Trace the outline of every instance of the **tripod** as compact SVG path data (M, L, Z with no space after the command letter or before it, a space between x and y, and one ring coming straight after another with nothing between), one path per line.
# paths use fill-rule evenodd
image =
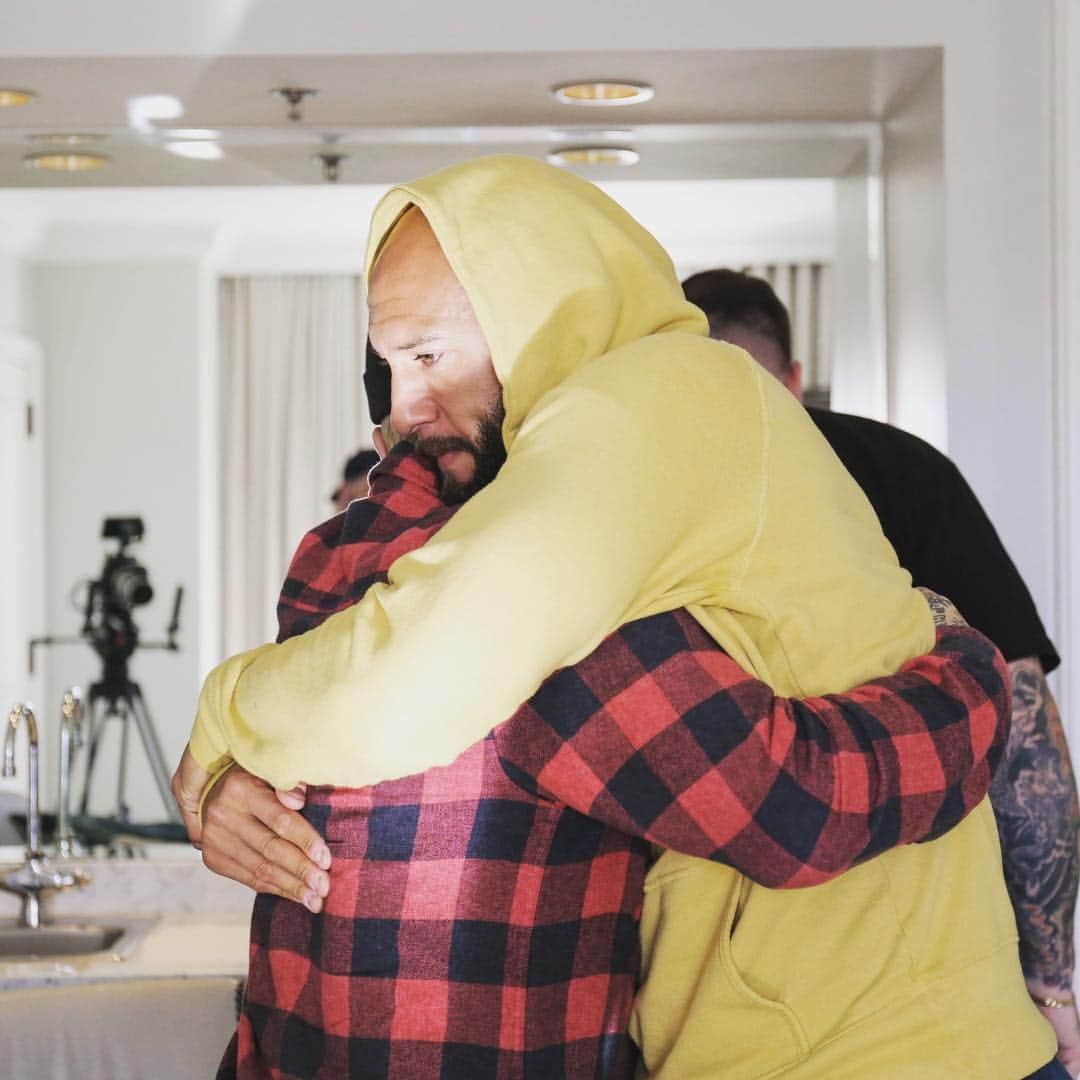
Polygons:
M167 815L170 820L180 821L179 813L171 796L170 779L158 737L139 685L129 678L127 656L106 658L102 680L90 686L87 703L88 737L83 790L80 805L81 814L86 815L99 748L107 721L111 718L118 718L122 725L120 754L117 777L116 818L124 823L130 820L130 810L125 800L130 723L133 718Z
M179 823L181 819L171 795L170 778L152 719L140 687L129 678L128 661L138 648L178 650L177 636L183 593L182 585L176 588L172 613L165 642L139 642L138 630L127 607L105 604L101 599L104 591L100 582L93 582L88 591L85 624L79 637L43 637L30 641L30 673L34 673L34 652L38 645L90 643L103 661L103 677L90 686L86 709L88 739L83 791L80 804L80 813L86 816L96 763L107 721L112 718L120 719L122 726L117 781L116 819L123 822L130 821L130 809L125 799L130 723L133 718L168 819Z

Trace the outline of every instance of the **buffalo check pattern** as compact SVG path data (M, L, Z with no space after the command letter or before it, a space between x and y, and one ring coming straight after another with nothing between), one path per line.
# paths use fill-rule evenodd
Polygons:
M249 977L239 1027L221 1065L219 1077L329 1077L485 1080L630 1077L636 1061L627 1033L639 959L637 929L652 842L727 863L762 884L788 888L821 882L895 844L931 839L954 825L985 796L1006 735L1009 712L1004 663L988 641L967 628L942 628L935 652L849 694L797 701L783 700L739 669L684 612L673 612L627 624L582 662L554 674L516 714L446 767L360 789L309 788L306 814L332 851L331 888L321 915L272 896L258 896L253 915ZM308 534L297 552L278 607L281 639L306 630L355 601L403 554L425 542L454 512L439 501L435 474L403 445L375 469L371 496Z

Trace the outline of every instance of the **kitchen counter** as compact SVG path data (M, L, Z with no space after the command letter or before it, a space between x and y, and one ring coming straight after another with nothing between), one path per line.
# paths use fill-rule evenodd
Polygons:
M94 913L93 922L109 925L126 925L129 930L113 950L84 956L53 958L0 959L0 991L33 987L113 981L120 979L188 978L220 976L242 978L246 975L248 962L249 916L236 914L212 915L201 913L168 913L155 917L132 918L121 914Z
M44 901L45 922L124 925L127 932L112 950L84 956L42 959L0 958L0 988L135 978L226 976L242 977L246 974L248 935L253 893L206 870L197 851L185 845L151 843L139 848L137 857L78 858L54 863L85 872L91 879L87 886L58 892ZM11 926L19 913L19 899L0 892L0 922ZM20 863L23 857L22 848L0 848L0 868Z
M37 1080L114 1080L118 1077L153 1077L157 1080L196 1080L213 1074L237 1022L237 991L247 973L251 891L206 871L197 852L182 845L147 844L132 858L78 858L62 863L91 874L91 884L55 895L44 904L45 922L124 926L125 934L110 950L83 956L0 959L0 1055L5 1075L33 1076ZM12 926L19 912L19 898L0 892L0 921ZM0 848L0 868L22 863L22 848Z

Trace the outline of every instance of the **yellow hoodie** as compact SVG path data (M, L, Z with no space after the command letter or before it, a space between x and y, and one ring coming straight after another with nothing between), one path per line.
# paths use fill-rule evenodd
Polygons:
M476 160L390 191L375 211L367 258L368 273L386 235L409 205L421 208L476 309L504 395L507 461L494 482L472 498L426 546L394 563L389 582L308 634L232 658L207 677L190 745L197 762L213 772L231 758L280 787L306 782L360 786L447 763L513 712L552 671L587 656L615 626L651 613L685 607L741 665L788 696L838 691L889 672L933 645L930 615L884 538L868 503L794 399L738 349L708 340L704 316L684 299L670 260L652 237L595 186L525 158ZM986 804L939 842L891 853L826 886L792 893L760 889L726 867L665 853L651 872L642 927L646 977L633 1029L653 1073L682 1080L695 1076L844 1075L900 1076L910 1048L887 1040L924 1039L914 1061L944 1063L940 1074L1014 1078L1050 1060L1054 1041L1022 988L991 813ZM955 980L978 964L981 997L962 997ZM947 985L947 998L911 1019L932 998L931 984ZM876 1072L858 1062L890 1062Z

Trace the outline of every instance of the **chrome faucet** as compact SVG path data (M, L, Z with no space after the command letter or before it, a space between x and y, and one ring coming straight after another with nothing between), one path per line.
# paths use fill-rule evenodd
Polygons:
M82 724L84 713L81 692L78 687L72 687L64 693L61 711L58 809L56 841L56 857L69 858L82 854L81 847L72 830L70 820L71 775L73 751L82 746Z
M25 718L29 742L29 768L27 806L27 839L24 863L0 878L0 889L21 896L22 904L19 922L22 926L38 928L41 921L41 898L49 893L87 883L89 879L84 874L74 871L61 871L51 867L42 850L39 793L39 775L38 760L39 744L37 722L31 705L14 705L9 714L4 737L2 777L7 778L15 777L15 737L20 721Z

